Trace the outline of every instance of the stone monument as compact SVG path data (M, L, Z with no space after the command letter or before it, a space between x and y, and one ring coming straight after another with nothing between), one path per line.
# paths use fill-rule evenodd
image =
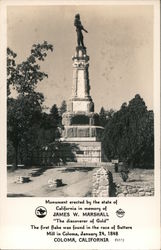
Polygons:
M67 111L63 115L62 124L63 122L64 128L61 140L76 145L77 149L75 153L76 159L79 162L101 162L103 157L101 141L101 137L103 129L103 127L99 126L99 118L98 114L94 112L94 104L92 99L90 95L90 86L88 69L89 67L89 57L87 54L86 48L84 45L80 46L76 46L75 54L72 58L73 62L73 78L72 95L70 99L68 104ZM79 39L76 40L80 43ZM79 36L78 31L77 34Z

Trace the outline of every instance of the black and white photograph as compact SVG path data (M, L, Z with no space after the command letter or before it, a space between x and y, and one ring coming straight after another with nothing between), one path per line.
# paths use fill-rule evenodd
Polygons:
M152 5L123 5L97 5L65 6L58 5L54 6L7 6L7 159L8 197L61 197L127 197L154 196L154 110L153 99L154 87L153 36L154 14Z
M159 58L160 48L160 0L132 0L76 1L2 0L0 4L0 33L2 40L0 44L0 96L0 130L1 155L0 160L0 236L0 249L16 249L95 250L138 250L160 250L160 244L160 126L160 62Z

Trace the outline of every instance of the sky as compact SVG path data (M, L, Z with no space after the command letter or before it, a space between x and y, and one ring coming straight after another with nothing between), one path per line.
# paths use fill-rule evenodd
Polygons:
M44 94L45 98L45 105L50 108L54 104L60 105L63 100L68 101L72 93L72 57L75 53L76 41L76 32L73 24L75 14L80 13L81 21L83 25L89 32L84 34L84 42L87 49L87 53L90 57L89 66L89 75L91 90L91 95L95 105L95 111L99 112L102 106L106 109L114 108L117 111L124 102L129 102L136 94L140 94L149 109L153 109L153 6L149 5L58 5L53 5L49 6L7 6L7 44L13 51L17 53L17 62L19 63L24 60L30 54L30 50L33 44L45 41L54 45L54 51L48 54L47 58L41 65L41 69L48 74L48 78L39 83L38 90Z

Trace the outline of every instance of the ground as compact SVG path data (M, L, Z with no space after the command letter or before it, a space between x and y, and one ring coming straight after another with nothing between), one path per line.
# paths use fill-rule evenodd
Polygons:
M14 171L8 170L8 196L11 197L90 197L92 192L92 179L93 173L101 166L95 165L92 166L87 164L86 166L81 164L76 164L72 163L72 164L65 166L48 168L40 168L34 167L27 169L19 169ZM154 170L142 169L134 169L130 170L129 177L127 183L130 183L130 185L137 184L144 184L153 183L154 174ZM50 189L48 185L48 180L51 178L58 179L62 179L63 184L61 187L55 188ZM118 184L123 183L119 173L114 173L113 167L109 165L108 168L113 174L114 182ZM30 176L31 181L27 183L19 184L15 183L17 176Z

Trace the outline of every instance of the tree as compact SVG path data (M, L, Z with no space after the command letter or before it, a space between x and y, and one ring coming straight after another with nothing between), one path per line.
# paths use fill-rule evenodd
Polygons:
M115 110L113 109L109 109L111 110L106 110L105 112L106 116L106 120L107 120L113 117L113 116L115 112Z
M59 115L58 108L56 104L54 104L51 109L50 111L50 115L53 123L53 125L55 128L59 126L60 128L61 124L61 116Z
M154 128L153 113L152 111L148 111L144 101L140 96L141 95L137 95L129 102L128 106L125 102L121 107L120 110L116 112L106 125L103 137L103 143L105 150L106 154L109 159L116 158L116 157L123 161L127 161L131 167L138 166L144 166L147 164L152 165L154 157Z
M57 126L59 124L60 116L58 110L58 108L56 104L55 104L51 107L50 112L51 116Z
M32 150L33 146L33 141L35 129L39 126L42 109L41 105L43 104L44 98L43 94L36 91L37 84L45 78L47 74L41 71L39 66L38 61L42 61L46 58L48 50L53 51L53 46L45 41L41 44L34 44L32 47L30 56L26 60L19 64L16 64L15 57L16 59L16 54L8 48L7 51L7 71L8 107L8 140L11 141L15 151L15 165L17 168L18 157L20 157L19 150L21 147L21 153L25 151L28 156L28 152ZM15 88L18 94L17 100L9 97L11 84Z
M7 69L8 77L7 79L8 85L13 85L19 94L26 95L27 93L27 95L35 91L35 89L37 86L38 82L43 80L46 77L48 77L48 75L40 70L40 65L36 62L40 61L44 61L47 55L48 50L53 51L53 45L49 44L45 41L41 44L34 44L32 47L30 56L24 61L20 64L16 64L15 59L16 55L12 50L8 48L7 51Z
M14 80L14 76L16 75L16 64L15 59L17 55L17 54L13 52L10 48L7 48L7 96L9 96L11 92L10 90L10 86L14 84L12 83L16 80Z
M39 127L38 126L41 116L41 106L39 102L35 102L35 95L34 95L26 96L19 95L17 99L9 98L8 101L8 140L10 140L15 150L15 166L17 166L18 160L18 155L21 150L21 159L23 156L24 162L25 160L25 155L27 155L29 151L29 148L31 151L33 143L33 138L34 130L36 129L35 126ZM20 151L18 150L21 149Z
M67 105L65 100L63 100L60 107L59 112L60 116L64 115L62 114L65 113L67 110Z
M106 123L106 113L104 108L102 106L101 109L99 113L99 117L100 125L104 127Z
M101 109L99 113L99 121L101 126L105 127L105 126L109 119L111 119L115 111L113 109L107 110L104 109L104 107L101 107Z
M39 145L42 145L43 147L53 142L60 137L59 129L58 129L60 118L59 114L58 113L58 109L56 105L52 105L54 106L52 107L49 114L43 112L41 118L41 123L40 128L37 134L37 137L39 141Z

